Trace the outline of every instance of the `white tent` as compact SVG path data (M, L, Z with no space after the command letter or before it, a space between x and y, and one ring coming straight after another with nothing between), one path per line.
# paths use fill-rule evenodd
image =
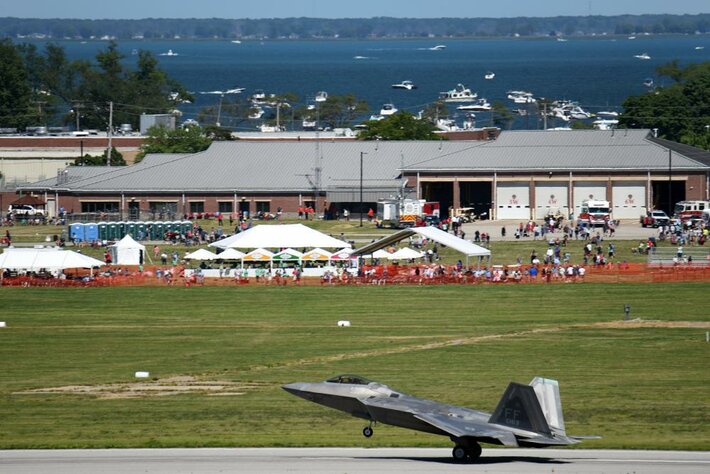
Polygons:
M21 248L7 248L0 256L0 268L12 270L33 271L45 270L53 272L66 269L83 268L93 268L103 266L104 262L81 254L73 251L69 251L52 248L47 249Z
M205 260L209 261L211 260L215 260L219 258L224 258L220 257L206 249L199 249L191 253L186 254L184 258L187 260Z
M391 260L407 260L421 258L423 257L423 253L412 249L407 247L398 250L392 254L390 254L388 258Z
M211 247L224 248L241 248L245 249L266 248L271 249L294 248L312 248L316 247L341 249L352 247L348 243L337 239L301 224L289 224L285 225L259 225L240 233L210 244Z
M126 235L124 238L109 247L113 265L139 265L144 263L145 253L145 246L135 241L130 235Z
M216 258L223 260L242 260L246 254L237 250L233 248L229 248L224 251L218 254Z

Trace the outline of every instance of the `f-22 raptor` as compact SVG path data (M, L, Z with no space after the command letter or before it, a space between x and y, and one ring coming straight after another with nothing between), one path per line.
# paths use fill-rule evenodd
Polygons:
M377 422L449 437L455 444L452 453L454 460L461 462L474 461L480 457L482 450L480 443L519 447L545 447L577 444L583 439L599 438L595 436L570 436L566 434L557 380L535 377L529 385L511 382L505 391L493 414L419 398L394 390L387 386L356 375L340 375L318 383L293 383L282 386L286 391L310 401L351 414L369 421L369 425L363 429L363 436L370 438L373 434L373 424Z

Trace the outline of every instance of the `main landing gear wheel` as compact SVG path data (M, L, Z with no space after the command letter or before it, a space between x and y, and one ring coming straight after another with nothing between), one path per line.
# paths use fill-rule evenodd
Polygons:
M464 446L458 445L453 448L452 455L455 461L460 462L466 462L468 459L468 452L467 450Z
M468 448L468 456L471 461L475 461L475 460L479 459L482 453L482 447L477 443L474 444Z
M373 434L374 433L372 428L368 426L363 429L363 434L366 438L370 438Z

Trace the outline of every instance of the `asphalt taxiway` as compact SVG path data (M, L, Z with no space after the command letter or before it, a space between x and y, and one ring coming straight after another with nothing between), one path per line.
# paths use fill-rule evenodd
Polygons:
M327 473L370 474L374 472L439 473L477 472L496 473L644 473L648 474L672 472L676 474L705 473L710 472L710 452L598 450L574 450L484 449L482 457L475 464L457 464L452 460L449 449L389 448L246 448L216 449L130 449L98 450L18 450L0 451L0 472L7 474L70 474L99 473L107 474L140 473L158 474L207 473Z

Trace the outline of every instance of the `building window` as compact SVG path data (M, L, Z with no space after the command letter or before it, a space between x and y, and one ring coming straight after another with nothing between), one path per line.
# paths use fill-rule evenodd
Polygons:
M190 212L193 213L204 213L204 202L200 201L201 202L190 202Z
M153 219L163 220L164 219L175 219L177 214L178 203L174 201L172 202L168 202L150 201L149 204L150 211Z
M233 202L229 201L223 201L218 203L218 209L220 213L224 214L228 214L233 212Z
M81 213L119 213L119 202L109 201L98 201L96 202L81 202Z
M270 211L270 201L258 201L254 204L256 204L256 212L269 213Z

